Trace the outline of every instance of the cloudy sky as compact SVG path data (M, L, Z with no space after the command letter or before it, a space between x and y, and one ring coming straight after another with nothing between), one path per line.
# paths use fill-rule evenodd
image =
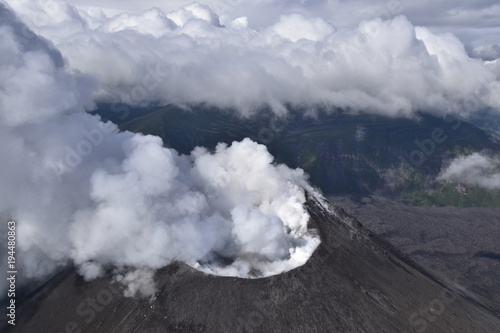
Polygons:
M294 12L306 12L310 15L318 16L335 23L338 27L354 26L364 19L369 19L379 16L387 18L399 14L405 15L413 24L426 26L437 32L451 32L457 35L469 46L477 51L485 48L492 51L487 54L485 49L484 55L493 58L498 58L500 54L500 30L498 22L500 15L500 4L494 0L477 0L473 1L461 0L425 0L421 1L399 0L352 0L348 1L336 0L300 0L294 1L258 0L254 1L234 0L206 0L201 2L210 6L218 15L234 19L240 16L249 16L250 27L258 28L270 23L279 15ZM123 1L115 0L100 1L96 0L73 0L69 2L85 10L94 7L104 8L108 13L113 14L125 11L132 12L139 12L154 7L160 8L166 12L172 11L193 1L169 1L149 0L141 1L127 0Z
M182 1L2 0L0 4L0 142L0 220L16 219L19 226L18 246L23 270L29 277L47 276L63 265L73 262L87 279L99 276L106 267L133 267L139 271L119 271L117 279L133 285L134 277L151 276L148 272L178 260L214 274L250 277L251 270L269 276L304 264L319 243L318 237L307 229L308 214L304 207L305 190L313 192L303 171L275 165L265 147L249 140L219 146L214 153L198 147L188 157L164 147L161 138L117 131L116 126L86 113L101 102L129 104L133 106L177 104L183 106L206 103L250 117L265 106L282 116L290 105L306 110L341 107L395 117L414 117L417 113L469 115L484 108L500 115L500 70L497 14L500 7L491 1L399 1L209 1L200 4ZM483 171L471 182L495 172L496 159L476 156L451 165L444 179L461 176L466 168L480 166ZM231 265L221 267L221 257L234 259Z
M419 2L418 6L411 2L315 1L261 1L253 2L237 1L182 4L178 2L138 3L130 1L101 3L105 10L88 1L15 0L7 1L30 28L51 41L64 57L69 68L93 78L98 86L94 100L102 102L122 102L135 105L176 103L182 105L207 103L223 108L228 108L247 116L266 105L279 114L286 113L285 104L307 109L319 106L337 106L394 116L410 117L421 111L440 115L451 112L465 115L486 108L496 110L500 109L500 65L497 59L497 45L490 35L498 29L491 17L500 7L486 1L474 6L455 1ZM480 53L490 62L477 57Z

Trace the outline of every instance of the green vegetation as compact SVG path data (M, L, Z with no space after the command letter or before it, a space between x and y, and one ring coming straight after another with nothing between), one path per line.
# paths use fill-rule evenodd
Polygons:
M434 190L423 190L423 189L413 192L403 193L402 199L406 200L413 205L420 206L453 206L462 208L469 207L500 207L500 190L489 190L478 187L468 187L461 184L453 183L448 183L441 188Z
M339 111L332 114L321 113L315 117L304 117L302 111L293 111L285 118L277 118L266 110L248 119L237 116L230 110L223 111L204 106L198 106L188 111L171 106L156 110L139 112L132 110L126 120L121 122L109 108L103 107L97 112L105 118L118 122L121 129L161 136L166 146L171 147L186 155L196 146L203 146L213 150L218 142L230 143L248 137L267 146L277 163L284 163L291 167L302 167L310 176L310 181L327 195L338 195L347 194L366 195L376 193L422 206L443 206L450 205L460 207L480 206L485 207L500 207L500 191L490 191L478 188L467 187L465 191L455 189L460 184L439 184L434 181L441 168L442 162L460 155L483 150L500 151L500 146L494 143L489 133L473 125L457 119L442 119L423 115L418 119L397 119L364 114L355 114Z

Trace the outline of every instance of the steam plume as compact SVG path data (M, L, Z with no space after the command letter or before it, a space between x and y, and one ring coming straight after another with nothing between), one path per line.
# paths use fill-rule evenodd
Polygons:
M18 261L26 278L36 278L49 274L62 265L73 262L84 277L90 279L100 276L108 268L137 268L137 272L118 276L118 280L128 284L128 294L151 289L143 286L150 273L141 272L162 267L174 261L183 261L196 268L210 273L243 277L257 277L277 274L303 264L318 245L320 239L306 228L309 216L303 205L305 201L305 189L312 191L302 171L275 164L265 147L247 139L228 146L220 144L214 153L198 147L188 156L181 156L173 150L164 148L160 138L127 132L118 133L117 127L83 111L91 106L95 80L75 70L69 69L60 53L47 41L26 28L4 5L0 5L0 34L9 44L2 44L7 58L2 63L3 86L0 92L0 138L4 144L0 148L1 167L0 216L3 221L13 218L18 224Z

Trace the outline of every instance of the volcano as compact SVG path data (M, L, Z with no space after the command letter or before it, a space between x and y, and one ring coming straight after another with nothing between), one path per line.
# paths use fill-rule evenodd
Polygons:
M310 196L306 205L311 216L310 225L319 231L322 242L306 264L294 270L268 278L248 279L207 275L181 263L172 264L156 272L157 293L151 298L132 298L123 296L123 292L110 276L86 283L73 268L67 268L32 294L18 309L16 326L5 328L10 332L286 332L493 332L500 326L500 314L493 304L460 286L460 277L449 281L436 278L385 241L364 228L361 223L337 207L329 208L322 205Z

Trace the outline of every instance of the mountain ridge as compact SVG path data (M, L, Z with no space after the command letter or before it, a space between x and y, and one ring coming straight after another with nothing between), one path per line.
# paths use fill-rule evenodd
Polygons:
M310 181L327 195L382 195L421 206L500 207L500 190L492 190L450 182L436 181L437 175L450 159L476 152L487 151L500 154L500 146L494 133L480 128L457 117L446 116L439 118L422 114L416 119L394 118L336 110L329 113L322 111L313 116L305 116L304 111L290 110L289 114L281 118L265 111L251 118L242 118L227 111L200 106L187 110L171 105L136 118L120 120L120 129L160 136L167 146L187 155L195 146L203 146L212 149L220 142L230 143L248 137L257 142L265 144L277 163L284 163L290 167L300 167L310 175ZM103 107L100 112L106 119L115 119L117 115Z

